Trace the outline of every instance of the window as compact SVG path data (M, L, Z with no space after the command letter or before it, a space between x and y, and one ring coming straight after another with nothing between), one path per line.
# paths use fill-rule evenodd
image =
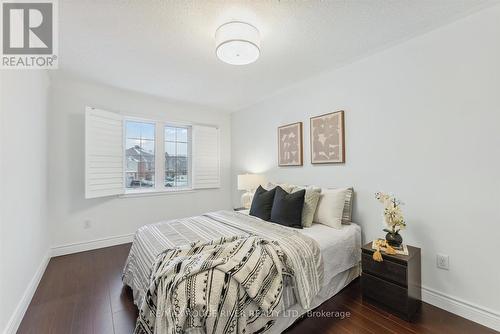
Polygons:
M220 188L219 144L219 129L213 126L171 124L164 121L151 121L128 118L118 113L87 107L85 119L85 198L94 198L132 193L166 192L187 189Z
M165 150L165 187L172 188L184 188L189 187L190 181L190 139L189 141L190 132L188 127L170 126L164 126L164 136L165 142L164 146Z
M125 184L126 188L153 188L155 184L155 123L148 123L132 121L125 121L125 128Z

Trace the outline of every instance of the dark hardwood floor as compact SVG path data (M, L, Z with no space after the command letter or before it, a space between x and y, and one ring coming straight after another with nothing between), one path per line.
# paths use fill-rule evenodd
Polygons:
M124 288L121 281L121 272L131 244L129 244L52 258L17 333L34 333L38 334L51 333L60 334L81 333L89 334L96 333L114 333L119 334L132 333L137 315L137 309L133 304L130 288ZM359 278L337 295L319 307L315 311L333 311L344 312L344 317L330 317L312 316L299 321L289 329L286 333L337 333L341 334L354 333L398 333L419 333L440 334L444 333L465 334L498 333L492 330L425 303L415 322L409 323L394 316L362 299Z

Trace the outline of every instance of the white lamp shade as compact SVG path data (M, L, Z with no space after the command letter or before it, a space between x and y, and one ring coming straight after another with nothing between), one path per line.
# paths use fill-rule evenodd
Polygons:
M255 190L257 187L265 182L265 178L261 175L255 174L241 174L243 175L238 175L238 190L244 190L248 191Z
M260 34L256 27L246 23L234 21L224 24L218 28L215 35L216 45L216 53L218 58L224 62L234 65L245 65L256 61L260 54Z

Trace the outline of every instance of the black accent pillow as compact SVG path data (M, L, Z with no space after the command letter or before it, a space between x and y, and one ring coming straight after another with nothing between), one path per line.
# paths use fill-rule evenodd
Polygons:
M292 193L288 193L277 185L271 213L271 221L285 226L297 228L302 228L302 224L301 224L305 193L305 189Z
M271 217L271 212L275 195L276 187L268 191L263 188L260 185L254 194L249 214L264 220L269 221Z

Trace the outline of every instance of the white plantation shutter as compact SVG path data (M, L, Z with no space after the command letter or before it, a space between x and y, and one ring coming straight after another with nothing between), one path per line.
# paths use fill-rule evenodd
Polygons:
M214 127L194 125L192 129L192 180L193 188L197 189L206 188L220 188L220 164L219 133L219 129Z
M85 123L85 169L86 175L85 194L85 198L94 198L122 194L124 190L123 157L123 120L120 114L88 107L86 107Z

